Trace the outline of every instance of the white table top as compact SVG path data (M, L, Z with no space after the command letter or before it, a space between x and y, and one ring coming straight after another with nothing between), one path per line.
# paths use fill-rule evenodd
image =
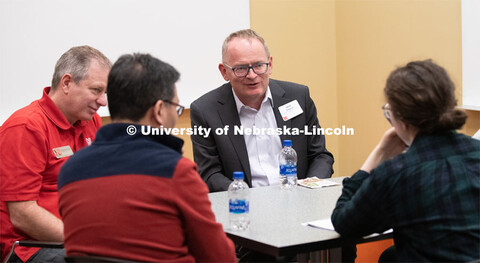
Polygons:
M348 242L352 242L352 239L341 238L338 232L301 225L304 223L321 219L330 218L338 198L341 194L342 188L341 182L344 178L330 178L341 185L315 189L311 189L299 186L293 190L283 190L278 186L270 186L250 189L250 228L242 232L232 231L228 225L228 197L226 191L222 192L210 193L209 198L212 203L212 209L216 216L217 221L224 225L224 230L231 239L245 247L275 256L281 256L330 248L339 247ZM391 235L381 235L374 240L389 238ZM366 242L361 239L353 242Z

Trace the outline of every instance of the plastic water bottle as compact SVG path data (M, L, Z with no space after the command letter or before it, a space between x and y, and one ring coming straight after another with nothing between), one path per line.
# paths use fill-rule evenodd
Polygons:
M249 189L248 185L244 181L244 173L238 171L233 173L233 177L234 181L230 184L228 188L229 206L229 221L231 229L236 231L240 231L248 229L250 223L249 212Z
M280 177L281 189L289 189L296 188L297 184L297 156L296 152L292 147L292 140L283 140L283 148L279 155Z

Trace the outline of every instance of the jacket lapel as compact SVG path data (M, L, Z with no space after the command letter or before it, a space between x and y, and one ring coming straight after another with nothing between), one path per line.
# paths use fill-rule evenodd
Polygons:
M278 108L279 107L291 101L290 99L286 98L285 97L285 90L276 83L275 80L270 79L269 83L270 91L271 92L274 106L273 109L275 116L278 128L282 129L282 132L280 136L282 146L283 144L283 140L288 139L292 139L290 135L286 135L283 131L284 126L287 128L291 129L292 127L292 121L290 120L284 121L282 117Z
M223 86L222 91L218 99L218 113L224 126L220 128L222 128L228 125L229 129L228 136L239 159L242 167L245 174L246 181L251 187L251 174L249 162L248 155L244 138L242 135L234 135L234 126L240 126L241 124L233 95L231 84L228 83Z

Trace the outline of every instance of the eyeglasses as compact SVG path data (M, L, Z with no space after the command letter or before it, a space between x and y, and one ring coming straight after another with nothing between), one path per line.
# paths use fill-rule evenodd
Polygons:
M390 124L392 124L391 119L391 112L389 106L389 104L387 103L383 106L382 107L382 111L383 109L384 116Z
M268 69L269 64L268 62L266 63L256 63L251 66L246 65L242 65L234 67L232 67L224 63L223 64L227 67L231 69L236 77L244 77L248 75L250 69L252 69L255 74L260 75L266 73Z
M169 100L162 100L165 102L173 105L176 106L176 111L178 116L181 116L185 108L185 107L177 103L173 102Z

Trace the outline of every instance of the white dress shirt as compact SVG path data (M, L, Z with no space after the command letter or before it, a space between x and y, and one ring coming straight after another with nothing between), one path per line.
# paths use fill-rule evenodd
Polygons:
M266 186L269 185L280 184L279 177L279 165L278 156L282 148L281 140L278 134L268 135L266 131L258 135L254 134L243 134L248 154L252 180L252 187ZM268 86L266 93L259 110L250 107L243 104L236 95L234 91L233 92L241 124L245 128L253 129L254 127L259 128L260 132L263 128L278 129L273 109L273 100Z

